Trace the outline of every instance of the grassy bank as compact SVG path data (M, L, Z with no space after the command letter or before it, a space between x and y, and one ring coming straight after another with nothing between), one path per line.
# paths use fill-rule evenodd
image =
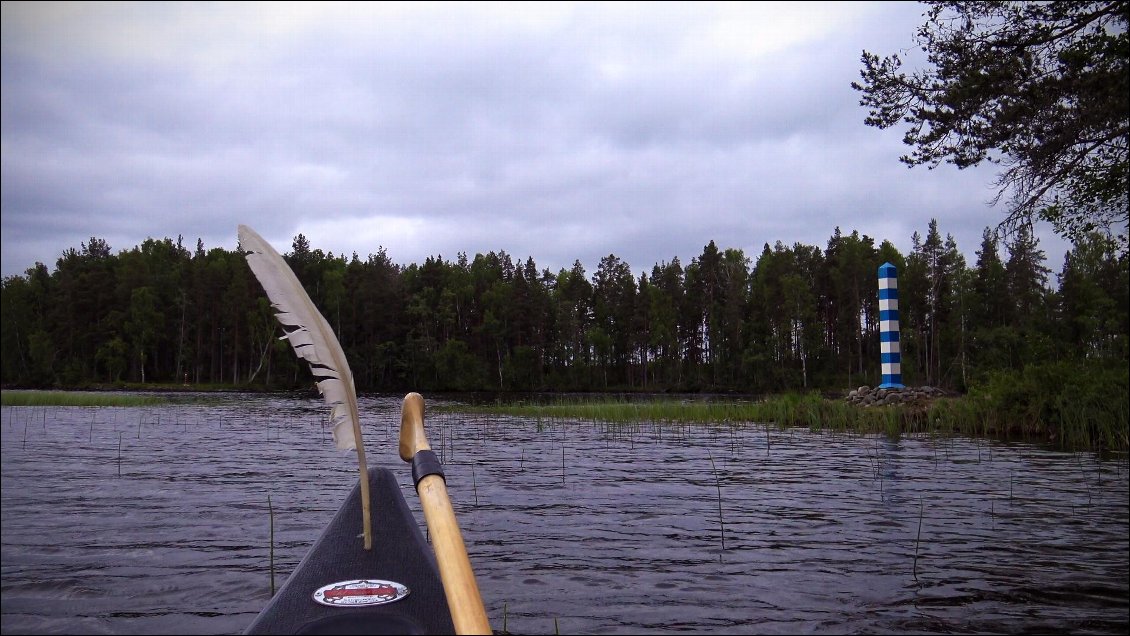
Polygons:
M628 400L611 398L579 399L560 399L550 402L446 407L462 412L519 416L547 420L575 420L612 423L652 422L662 424L727 424L772 423L782 427L805 427L814 430L866 433L953 435L1045 443L1067 450L1098 450L1127 451L1130 426L1126 369L1089 369L1082 373L1077 366L1047 365L989 378L979 389L961 397L941 398L920 404L861 407L815 393L778 395L756 400L711 401L687 399L659 398L652 400Z
M802 426L817 430L856 430L862 432L899 432L915 424L918 419L913 408L900 406L864 409L812 393L774 396L755 401L701 401L690 399L665 398L628 400L600 397L582 400L564 398L548 403L529 403L446 407L459 412L527 417L545 420L575 420L619 424L646 422L665 424L722 424L775 423L784 427Z
M4 390L0 394L0 402L4 406L32 406L36 407L47 406L116 406L120 407L149 406L167 403L167 398L157 395L145 395L105 392Z

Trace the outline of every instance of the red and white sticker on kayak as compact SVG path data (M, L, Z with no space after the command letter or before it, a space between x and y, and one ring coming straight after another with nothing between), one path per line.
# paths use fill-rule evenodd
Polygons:
M323 605L339 607L353 607L378 605L390 603L397 601L408 595L410 591L408 587L400 583L384 580L363 579L331 583L320 588L313 593L313 599Z

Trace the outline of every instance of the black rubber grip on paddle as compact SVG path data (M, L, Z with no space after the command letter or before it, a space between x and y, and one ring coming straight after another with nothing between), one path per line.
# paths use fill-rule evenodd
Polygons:
M421 450L412 458L412 471L414 483L417 487L421 480L426 477L434 474L439 476L446 481L441 462L433 451L429 450Z

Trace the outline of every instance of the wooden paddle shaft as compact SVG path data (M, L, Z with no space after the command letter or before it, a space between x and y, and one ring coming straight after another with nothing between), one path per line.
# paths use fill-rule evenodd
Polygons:
M432 544L436 555L442 581L457 634L492 634L483 603L445 485L443 478L438 475L429 475L421 480L417 487L427 523Z
M455 629L457 634L492 634L481 597L447 490L442 476L433 474L420 479L417 490L425 517ZM419 451L430 449L423 427L424 402L419 393L410 393L404 399L400 437L399 454L406 461L411 461Z
M424 410L424 399L419 393L410 393L405 396L402 407L402 420L399 441L399 454L402 460L410 463L417 453L422 450L431 450L423 428Z

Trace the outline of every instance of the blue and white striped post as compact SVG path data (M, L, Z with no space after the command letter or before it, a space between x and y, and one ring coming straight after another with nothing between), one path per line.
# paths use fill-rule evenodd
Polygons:
M901 381L901 364L897 274L895 266L888 262L878 267L879 309L881 356L882 382L879 388L905 388Z

